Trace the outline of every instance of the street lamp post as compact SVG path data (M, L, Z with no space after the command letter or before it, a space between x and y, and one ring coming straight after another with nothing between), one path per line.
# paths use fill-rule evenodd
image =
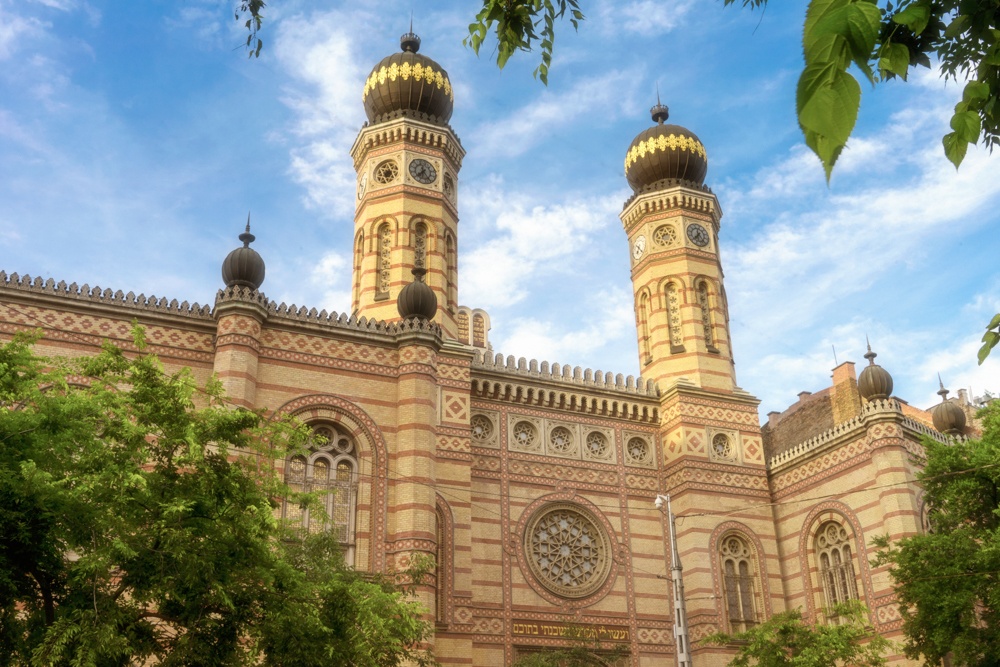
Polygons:
M661 511L666 507L669 529L672 556L671 575L674 598L673 602L674 620L673 634L675 638L675 649L678 667L691 667L686 612L682 574L682 569L677 542L675 522L675 517L671 508L670 499L669 495L657 495L654 504Z

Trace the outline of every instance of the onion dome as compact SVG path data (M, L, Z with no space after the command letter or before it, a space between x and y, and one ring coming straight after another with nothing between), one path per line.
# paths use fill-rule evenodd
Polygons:
M427 320L433 319L437 310L437 298L432 289L423 281L423 276L427 273L425 268L415 268L411 270L415 279L401 290L397 298L397 309L401 317L405 319L415 318Z
M411 31L401 37L402 52L390 55L383 59L375 66L366 80L363 92L363 101L366 114L371 123L390 113L408 111L421 113L434 117L438 122L445 123L450 119L453 109L453 90L446 71L437 63L428 57L418 54L420 38L412 32L412 26Z
M245 232L237 237L244 243L243 247L238 248L229 253L222 264L222 277L225 283L226 287L239 286L249 287L254 290L258 289L265 279L265 263L259 254L248 245L256 239L250 232L249 215Z
M704 182L708 165L705 147L695 134L683 127L664 123L668 117L668 107L657 102L651 110L651 117L657 124L639 134L630 145L625 158L625 173L630 186L635 191L664 179L682 180L701 186Z
M943 433L954 435L959 435L963 433L966 423L966 416L961 407L947 398L949 390L945 389L939 375L939 383L940 389L937 393L942 397L942 402L932 409L932 418L935 429Z
M862 397L869 401L888 398L892 394L893 382L891 375L879 365L875 364L874 359L878 356L871 349L868 343L867 352L863 357L869 360L869 365L863 369L858 378L858 390Z

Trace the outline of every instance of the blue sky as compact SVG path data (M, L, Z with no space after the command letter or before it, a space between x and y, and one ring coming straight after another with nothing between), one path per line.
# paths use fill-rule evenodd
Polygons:
M617 213L630 192L623 176L624 152L633 137L647 127L657 85L673 121L695 131L709 150L708 178L724 209L721 241L739 385L762 399L761 412L784 409L800 391L827 387L835 356L862 364L866 332L902 398L924 408L935 403L938 371L951 389L997 390L1000 354L979 368L974 357L983 326L1000 308L1000 158L973 149L957 174L939 147L960 88L922 69L909 82L864 89L859 125L827 188L818 161L803 147L794 117L794 89L801 63L799 38L805 2L773 2L763 15L701 0L583 0L587 20L577 34L562 25L547 89L531 77L536 55L517 56L501 73L485 51L480 59L461 45L475 2L272 0L267 10L262 57L251 61L239 47L245 37L226 0L0 0L0 267L4 270L203 303L213 301L222 260L237 242L248 209L268 271L262 291L275 300L344 312L349 307L354 175L348 151L363 121L362 82L376 61L395 51L412 14L426 54L445 66L455 87L453 126L468 152L460 177L460 302L491 312L493 347L506 354L634 374L638 370L627 246Z

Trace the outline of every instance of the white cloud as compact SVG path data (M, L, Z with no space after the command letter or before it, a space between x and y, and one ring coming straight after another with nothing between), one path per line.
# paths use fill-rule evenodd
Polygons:
M631 0L626 2L608 1L600 2L597 6L597 20L603 31L613 34L624 32L637 34L645 37L649 37L667 33L681 25L694 4L694 0Z
M33 17L20 16L12 11L4 4L0 4L0 61L9 59L16 53L22 41L28 38L36 37L44 34L48 24Z
M530 103L480 127L473 134L473 149L477 154L510 157L523 155L553 132L560 132L572 127L573 120L582 115L601 114L606 120L620 116L635 84L634 74L615 70L579 80L568 91L557 93L545 89Z
M361 52L356 36L364 33L363 27L373 19L365 13L348 14L336 11L292 16L280 22L273 49L279 62L301 85L287 89L283 102L296 113L296 122L291 131L291 170L294 177L306 187L310 205L340 216L353 214L355 174L349 152L357 131L364 119L359 92L370 64Z
M613 220L620 203L616 196L590 197L567 195L562 202L541 204L539 199L502 191L502 181L493 178L481 192L472 191L466 198L463 209L473 211L480 229L490 226L498 232L491 238L483 238L473 249L464 251L461 266L463 301L487 309L508 307L526 299L531 285L554 273L567 273L579 269L579 261L588 245L593 242L592 235Z
M636 358L634 319L631 291L616 288L595 293L593 303L601 309L584 319L570 323L534 317L515 318L504 328L504 334L494 341L495 348L500 352L542 360L565 363L588 358L597 358L614 363L614 367L604 368L600 370L616 372L635 363L632 359ZM613 348L621 355L610 352Z

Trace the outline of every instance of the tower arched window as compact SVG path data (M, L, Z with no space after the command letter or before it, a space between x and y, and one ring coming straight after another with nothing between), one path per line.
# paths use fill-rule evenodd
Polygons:
M448 308L453 311L457 304L457 266L456 251L454 237L449 233L446 238L446 253L447 265L446 269L447 279L447 296Z
M649 333L649 315L650 315L648 294L643 293L640 298L639 313L639 318L642 359L643 363L647 364L652 361Z
M703 332L706 347L711 350L715 350L715 344L713 332L713 326L711 308L708 286L706 280L702 280L698 282L696 290L699 306L701 311Z
M756 605L756 571L754 553L746 540L740 536L731 533L720 541L719 553L727 618L731 633L744 632L759 622Z
M355 515L357 495L357 468L356 448L352 438L342 433L332 425L322 424L314 426L309 451L294 456L286 462L285 481L293 493L315 493L319 501L315 506L305 507L295 498L286 499L282 505L282 516L292 527L308 533L331 531L342 546L345 560L349 564L353 564L354 555Z
M391 265L392 233L389 223L384 223L379 227L378 234L378 250L376 288L376 299L383 299L388 298L389 294L391 277Z
M456 316L456 318L458 329L458 339L464 344L471 344L470 329L470 318L469 311L464 308L460 308Z
M417 222L413 229L413 237L412 241L414 256L414 268L427 268L427 227L425 223L421 222Z
M473 331L472 344L476 347L486 347L486 328L485 319L482 314L476 313L473 317Z
M672 282L667 284L665 292L669 334L671 349L672 352L683 351L683 339L681 331L680 297L676 283Z
M435 619L438 624L446 624L448 619L447 608L449 593L448 587L449 585L448 572L450 568L450 555L451 551L448 536L447 524L443 509L439 506L436 511L436 565L435 572L436 590Z
M852 548L852 540L846 528L837 521L828 521L820 527L816 540L816 550L819 567L819 574L822 584L827 607L848 601L858 599L858 593Z
M353 298L352 301L352 310L356 310L359 306L360 302L360 298L362 277L362 270L364 251L364 232L358 234L356 242L354 264Z

